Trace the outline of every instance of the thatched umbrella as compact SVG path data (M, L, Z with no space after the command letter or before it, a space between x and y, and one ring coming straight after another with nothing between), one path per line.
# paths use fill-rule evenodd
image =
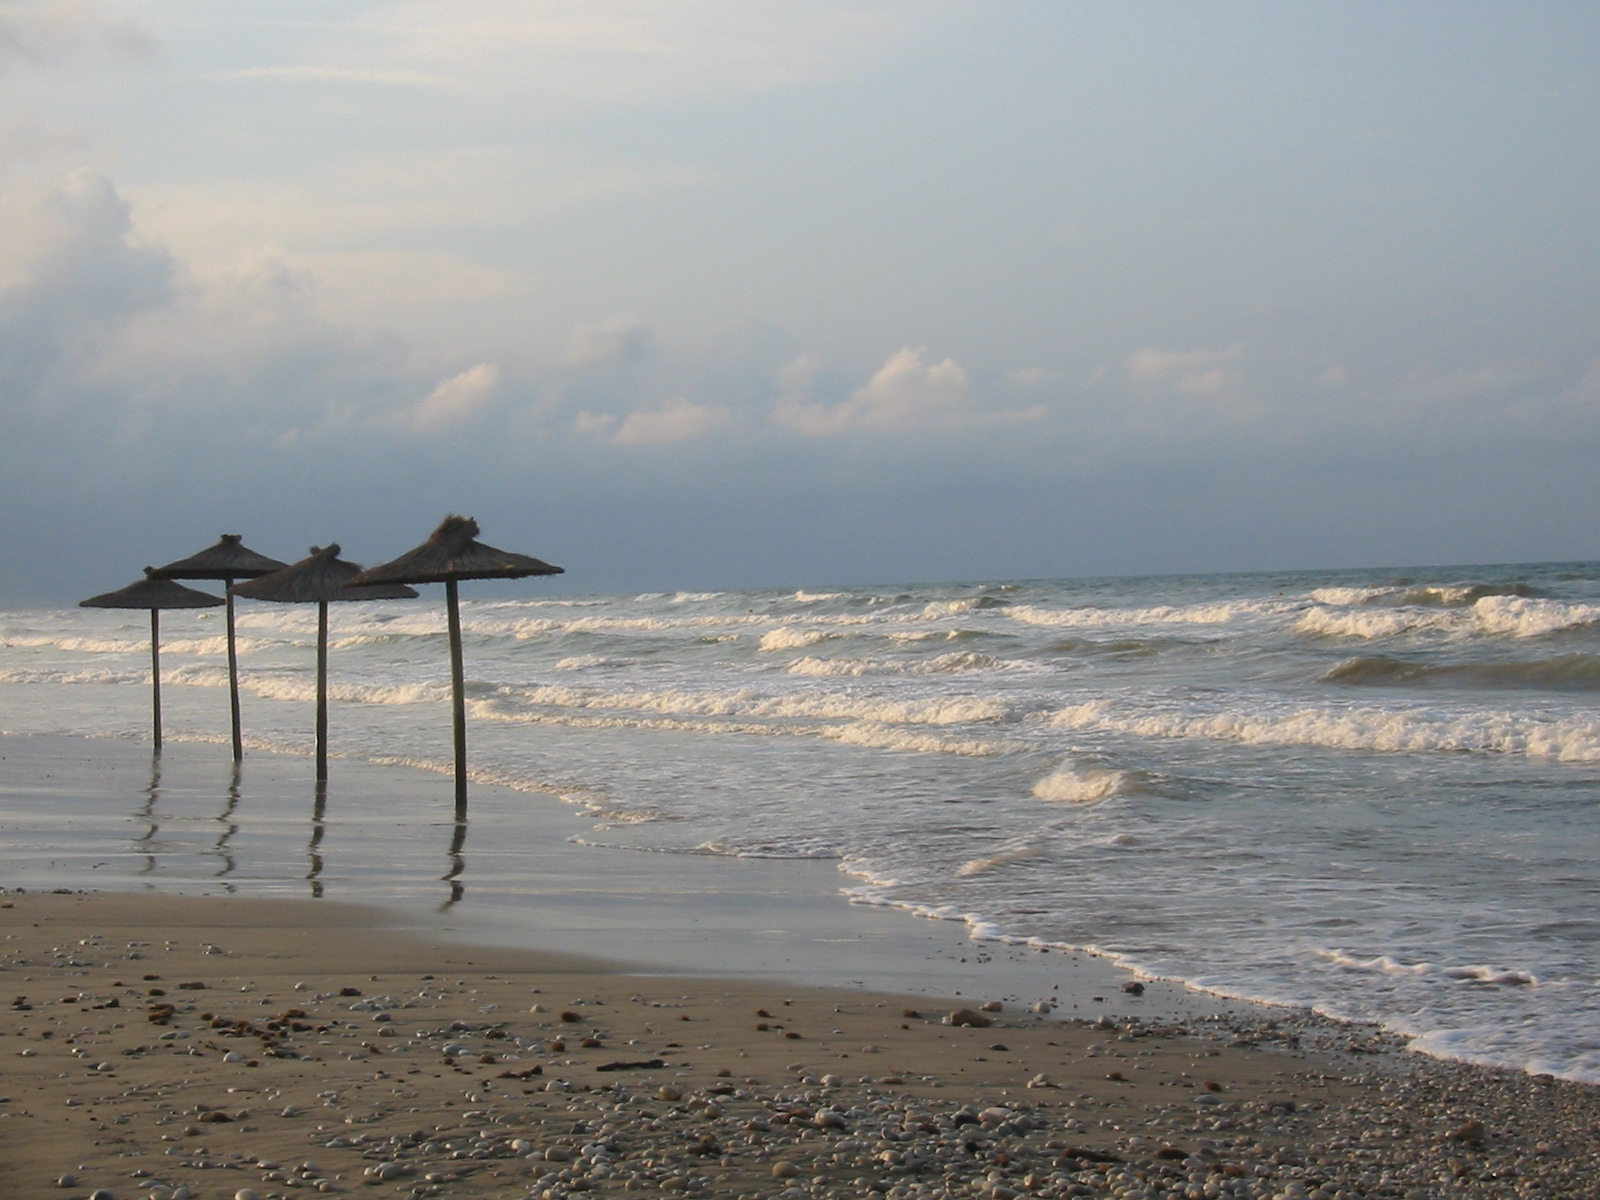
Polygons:
M155 569L160 578L220 580L230 589L235 580L254 578L282 568L285 564L250 550L242 545L241 534L223 534L215 545L192 556ZM242 742L238 685L234 608L231 592L226 597L226 616L233 755L236 762L242 758Z
M341 547L336 543L324 548L312 547L308 557L294 564L229 588L231 595L272 602L318 603L316 760L318 781L327 779L327 666L328 602L414 598L420 595L414 589L401 585L378 585L363 587L345 587L346 583L362 572L360 566L338 559Z
M83 607L130 609L148 609L150 613L152 678L154 722L154 749L158 754L162 745L159 645L159 611L163 609L189 609L215 607L226 603L221 598L183 586L169 579L159 577L152 568L145 567L145 578L119 590L95 596L80 602Z
M457 582L472 579L512 578L563 573L563 569L533 557L499 550L474 540L480 530L474 519L450 514L425 543L398 558L356 576L347 586L382 584L443 582L446 586L451 656L457 814L465 814L467 792L464 682Z

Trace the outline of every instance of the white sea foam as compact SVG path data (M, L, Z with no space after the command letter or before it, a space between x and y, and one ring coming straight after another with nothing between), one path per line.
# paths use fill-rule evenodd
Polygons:
M1145 780L1144 773L1095 767L1081 769L1069 766L1042 778L1034 784L1032 795L1041 800L1074 804L1090 804L1114 796L1140 790Z
M818 644L838 635L834 633L820 629L785 626L769 631L760 638L759 647L763 652L772 652L804 648Z
M867 722L860 722L822 730L823 735L845 744L890 750L975 757L990 757L1007 754L1019 748L1017 744L997 739L990 740L953 738L926 731L909 731L903 728Z
M1490 596L1479 599L1472 609L1485 631L1521 637L1537 637L1582 627L1600 625L1600 605L1580 604L1505 596Z
M1340 638L1371 640L1390 638L1420 630L1445 631L1460 627L1459 618L1447 611L1400 609L1363 609L1348 611L1318 606L1305 612L1296 623L1297 631L1309 637Z
M1053 609L1030 605L1018 605L1007 609L1007 616L1017 621L1037 626L1083 628L1130 627L1157 625L1203 625L1230 626L1264 617L1275 617L1290 610L1287 602L1237 601L1178 606L1158 606L1143 608L1101 608Z
M1092 701L1059 710L1051 720L1061 728L1113 730L1147 737L1213 739L1260 745L1293 745L1382 752L1469 751L1555 759L1564 762L1600 762L1600 719L1586 717L1561 719L1532 717L1506 710L1453 714L1374 708L1307 707L1285 712L1238 710L1200 715L1174 712L1118 712L1105 702Z
M968 671L986 671L1002 668L1001 661L987 655L968 653L954 653L927 660L837 658L823 659L810 656L794 661L787 669L788 674L808 676L855 676L934 675Z

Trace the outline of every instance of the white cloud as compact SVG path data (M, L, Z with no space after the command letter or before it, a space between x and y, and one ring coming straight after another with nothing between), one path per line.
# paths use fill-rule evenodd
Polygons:
M757 6L738 0L586 0L582 5L565 0L403 0L370 5L354 20L317 22L297 52L300 61L255 64L236 73L243 77L287 82L449 86L516 100L523 112L538 115L746 94L823 79L904 34L917 16L926 19L928 4L891 0L865 5L837 0L766 0Z
M653 445L675 444L701 438L728 423L730 416L726 409L698 404L682 399L667 401L654 411L635 411L622 420L611 440L620 444Z
M274 241L301 253L347 248L404 235L413 249L417 238L452 228L488 229L517 227L539 218L617 196L679 189L704 183L704 174L691 170L607 158L601 155L516 144L489 143L427 150L348 153L321 171L291 176L215 177L196 183L156 185L129 190L139 229L170 244L186 255L204 257Z
M465 423L481 412L499 389L501 372L494 364L480 363L441 382L410 414L410 426L419 432L427 433L436 432Z
M573 331L569 339L567 355L568 365L579 370L639 362L648 357L655 348L655 338L651 330L642 322L630 317L617 316L593 325L579 327Z
M991 411L977 405L968 373L952 358L930 363L923 348L905 348L892 354L871 378L847 400L833 404L811 399L805 391L788 390L774 406L773 419L779 425L809 437L824 437L856 432L899 434L958 430L984 424L1038 420L1043 414L1041 409ZM803 357L785 367L780 377L787 390L799 385L807 386L816 369L812 361Z
M1140 350L1129 356L1125 363L1126 373L1135 380L1164 384L1185 395L1200 399L1227 400L1236 398L1242 393L1246 379L1241 363L1243 356L1242 343L1225 350L1198 349L1186 351L1174 351L1151 347Z

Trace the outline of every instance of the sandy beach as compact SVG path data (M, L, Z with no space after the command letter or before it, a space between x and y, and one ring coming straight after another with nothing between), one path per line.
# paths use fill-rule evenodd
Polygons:
M627 1193L725 1197L886 1196L1354 1197L1589 1196L1600 1100L1594 1088L1441 1063L1406 1053L1363 1031L1289 1014L1216 1016L1188 1021L1070 1017L971 998L958 1002L751 980L634 974L570 957L488 947L394 930L382 911L310 901L10 890L0 911L6 1005L0 1028L0 1192L9 1197L193 1200L333 1194L508 1198Z

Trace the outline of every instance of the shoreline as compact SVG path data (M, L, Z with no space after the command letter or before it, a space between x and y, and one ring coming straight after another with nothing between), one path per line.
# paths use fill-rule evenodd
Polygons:
M5 770L4 831L23 837L23 852L0 859L8 882L40 890L61 886L118 892L316 898L373 906L389 913L385 926L458 941L582 956L638 972L763 979L955 997L980 994L1022 1005L1044 1002L1079 1012L1178 1020L1242 1011L1264 1017L1286 1011L1191 989L1174 981L1144 979L1137 994L1123 989L1137 977L1109 960L1082 952L973 940L966 925L849 900L833 861L661 853L575 843L594 834L594 818L549 795L475 782L467 826L455 824L447 778L422 768L335 758L329 787L318 801L306 757L251 749L237 773L224 744L172 741L154 761L147 743L56 735L0 735L0 769ZM396 859L386 874L370 870L359 860L376 852ZM498 850L496 832L516 825L517 854ZM27 830L49 821L29 856Z
M761 1199L1129 1196L1323 1200L1387 1197L1592 1196L1592 1139L1600 1120L1600 1089L1407 1055L1389 1038L1301 1014L1164 1021L1033 1012L995 1001L950 1001L747 978L644 975L563 955L472 944L384 926L384 910L302 900L56 891L0 893L0 973L9 999L0 1018L0 1190L16 1199L212 1200L360 1194L493 1200L645 1194Z

